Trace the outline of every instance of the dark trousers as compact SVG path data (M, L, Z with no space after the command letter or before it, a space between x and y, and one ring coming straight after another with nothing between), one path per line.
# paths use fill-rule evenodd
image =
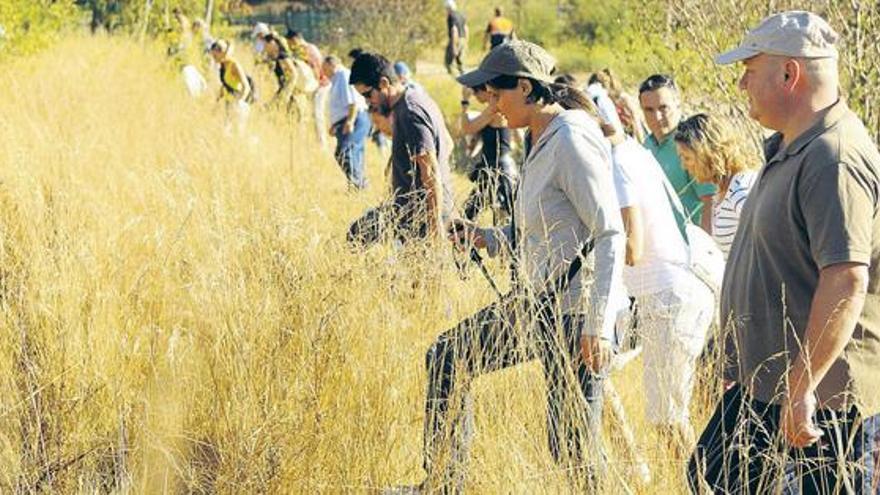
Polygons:
M804 449L793 449L786 446L780 430L780 406L761 402L745 396L742 387L737 385L725 394L699 440L697 448L688 465L688 480L692 493L739 493L757 494L770 493L797 494L880 494L880 477L877 470L880 453L880 415L862 418L855 409L842 412L820 408L814 420L824 434L816 444Z
M426 238L428 230L426 220L418 220L427 218L424 214L420 215L418 208L413 205L399 206L393 203L389 203L370 209L350 225L347 235L348 242L356 246L366 248L388 239L395 239L403 243L415 239Z
M452 74L453 63L455 63L459 74L464 74L463 59L464 50L463 46L455 47L450 40L446 48L444 60L444 64L448 72Z
M365 142L371 130L371 124L366 111L359 111L355 120L352 132L347 134L343 133L343 127L344 120L334 124L334 130L337 142L334 154L338 164L345 174L350 186L359 189L366 188L365 165Z
M579 337L583 328L583 318L566 315L556 322L546 322L517 310L518 304L509 294L501 301L483 309L440 336L426 354L428 381L424 435L424 465L430 479L440 479L445 486L456 485L460 488L464 475L473 421L469 384L473 378L535 359L541 359L547 390L547 423L549 448L555 460L567 468L577 483L591 484L601 472L605 457L601 439L602 391L605 377L591 372L583 362L579 350ZM531 323L516 325L517 319L535 321Z

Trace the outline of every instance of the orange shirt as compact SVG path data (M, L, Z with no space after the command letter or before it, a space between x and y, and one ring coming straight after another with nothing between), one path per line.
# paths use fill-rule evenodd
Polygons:
M492 34L497 34L510 35L512 32L514 27L513 22L509 19L500 15L499 17L494 17L489 23L487 27L487 33Z

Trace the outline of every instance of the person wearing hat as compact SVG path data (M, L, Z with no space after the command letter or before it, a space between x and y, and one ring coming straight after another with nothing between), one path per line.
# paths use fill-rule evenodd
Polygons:
M490 257L505 251L516 259L521 275L510 292L439 336L426 353L428 381L426 402L424 466L428 475L422 490L460 490L463 485L472 418L469 382L480 376L536 359L542 362L546 385L548 441L551 454L559 462L578 491L595 488L602 478L605 458L601 430L603 383L615 342L615 317L625 301L621 279L624 256L623 226L614 192L610 152L585 94L575 89L554 83L555 60L541 46L515 39L493 49L475 70L457 78L465 87L487 86L492 100L511 128L527 128L527 151L512 224L502 228L482 228L463 220L455 221L450 238L464 248L486 249ZM580 263L589 263L590 269L580 269Z
M766 162L748 198L729 256L721 296L721 324L728 333L726 379L734 384L725 392L689 463L688 478L693 491L754 493L772 490L784 493L880 493L877 460L880 450L880 235L880 153L864 125L841 97L838 76L837 34L824 19L810 12L790 11L770 16L748 33L740 46L715 58L717 64L743 63L745 70L738 84L748 97L749 115L764 127L778 131L765 142Z
M444 64L448 72L452 74L453 63L455 63L459 74L464 73L463 60L468 41L468 28L466 18L457 8L455 0L445 0L445 5L447 12L447 30L448 40L445 53Z

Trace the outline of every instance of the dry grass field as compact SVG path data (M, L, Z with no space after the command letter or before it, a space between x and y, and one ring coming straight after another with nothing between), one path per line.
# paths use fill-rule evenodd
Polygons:
M158 46L140 46L124 39L73 37L34 57L5 63L0 77L0 369L0 493L340 493L374 491L384 486L420 480L425 350L439 333L492 299L492 293L475 269L465 282L458 277L447 244L395 250L391 245L353 253L344 243L348 223L385 196L383 164L374 147L369 147L369 192L350 194L330 155L317 147L311 129L256 110L246 135L224 132L222 109L209 98L191 100ZM555 467L545 443L544 384L536 362L476 381L477 432L468 487L475 493L567 493L566 476ZM613 453L609 493L684 493L683 461L658 444L644 419L640 362L612 377L655 474L650 487L637 487L628 469L631 459ZM710 406L702 395L694 403L695 420L703 422ZM456 89L444 74L428 86ZM461 200L468 186L458 177Z

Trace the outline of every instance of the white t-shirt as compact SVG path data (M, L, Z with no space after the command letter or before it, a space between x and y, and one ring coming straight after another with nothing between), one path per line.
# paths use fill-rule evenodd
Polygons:
M624 283L631 296L639 297L669 289L691 276L687 270L687 248L674 216L663 182L668 180L652 153L629 137L625 141L613 147L613 176L620 207L638 207L641 215L643 230L643 247L642 256L637 265L624 267Z
M713 202L712 235L726 259L728 255L737 230L739 219L743 206L756 179L758 173L750 171L739 173L732 178L727 191L723 198L716 197Z

